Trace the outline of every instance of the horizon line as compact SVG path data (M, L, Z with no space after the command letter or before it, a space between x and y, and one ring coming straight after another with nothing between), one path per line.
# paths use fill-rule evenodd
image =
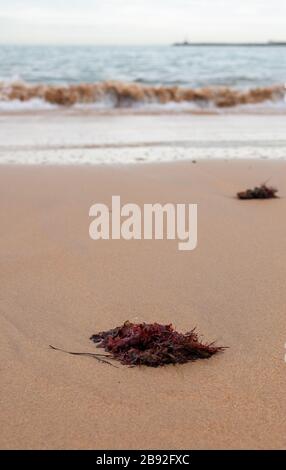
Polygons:
M16 47L21 46L54 46L58 47L62 46L75 47L83 46L94 47L140 47L178 46L220 46L225 46L234 45L241 46L246 45L253 46L258 45L256 46L286 45L286 39L284 40L253 41L197 41L193 42L185 41L179 41L167 43L97 43L85 42L81 43L63 42L34 42L36 43L28 42L0 42L0 46L12 46Z

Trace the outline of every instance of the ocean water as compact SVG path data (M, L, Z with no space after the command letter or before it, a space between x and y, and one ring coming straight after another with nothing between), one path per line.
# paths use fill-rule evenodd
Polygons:
M57 46L0 46L0 110L32 108L48 108L56 106L74 106L100 108L135 108L154 107L184 109L206 109L228 110L235 107L256 106L278 109L286 109L285 98L286 68L286 46L244 47L208 46L175 47L169 46L124 46Z
M66 113L56 112L50 118L40 113L0 115L0 164L61 164L137 164L157 162L189 161L203 159L286 159L286 115L246 115L241 114L225 115L192 115L179 113L171 116L161 113L134 115L127 113L95 116L91 113Z

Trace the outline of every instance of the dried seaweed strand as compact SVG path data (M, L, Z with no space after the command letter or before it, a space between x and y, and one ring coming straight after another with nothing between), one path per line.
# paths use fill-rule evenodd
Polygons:
M99 362L107 364L113 366L111 367L119 368L110 362L101 358L112 358L112 356L110 355L98 354L86 352L73 352L64 350L60 348L55 347L51 345L49 345L50 348L57 351L63 352L67 354L80 356L84 356L91 357L99 361Z

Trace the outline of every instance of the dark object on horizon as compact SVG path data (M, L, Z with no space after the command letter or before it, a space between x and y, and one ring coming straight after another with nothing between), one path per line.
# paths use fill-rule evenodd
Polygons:
M274 46L286 46L286 41L269 41L267 44L267 45Z
M185 41L172 44L174 45L172 46L189 46L193 45L193 44L186 40Z
M172 325L163 325L156 323L148 324L144 323L140 324L134 324L127 321L121 326L92 335L90 339L95 343L98 343L97 348L103 348L115 359L125 365L134 366L145 365L151 367L156 367L168 364L180 364L199 359L206 359L219 352L221 352L226 348L215 346L215 343L205 344L201 343L197 334L194 329L185 334L179 333L175 331Z
M235 47L258 47L279 46L286 46L286 41L270 41L263 43L262 42L258 43L250 43L252 42L243 43L229 42L231 43L223 42L194 42L184 41L182 42L178 42L173 44L173 46L177 47L204 46L214 46Z
M272 187L268 187L266 184L262 184L262 185L253 189L248 189L245 191L239 192L237 193L237 197L244 200L249 199L262 199L277 198L276 194L278 191L277 189Z

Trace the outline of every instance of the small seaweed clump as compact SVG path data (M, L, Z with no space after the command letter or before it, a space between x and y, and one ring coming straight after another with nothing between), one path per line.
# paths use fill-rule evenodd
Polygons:
M262 185L253 189L247 189L246 191L238 192L237 195L238 198L243 200L248 199L262 199L277 198L276 194L278 191L277 189L272 187L268 187L266 184L262 184Z
M199 359L209 358L213 355L225 349L224 347L218 347L213 344L202 344L199 340L198 336L194 329L189 332L184 334L176 332L172 325L162 325L157 323L147 324L146 323L136 324L126 321L122 326L92 335L90 339L99 345L97 347L103 348L115 359L126 365L132 366L143 365L154 367L162 366L168 364L180 364Z

